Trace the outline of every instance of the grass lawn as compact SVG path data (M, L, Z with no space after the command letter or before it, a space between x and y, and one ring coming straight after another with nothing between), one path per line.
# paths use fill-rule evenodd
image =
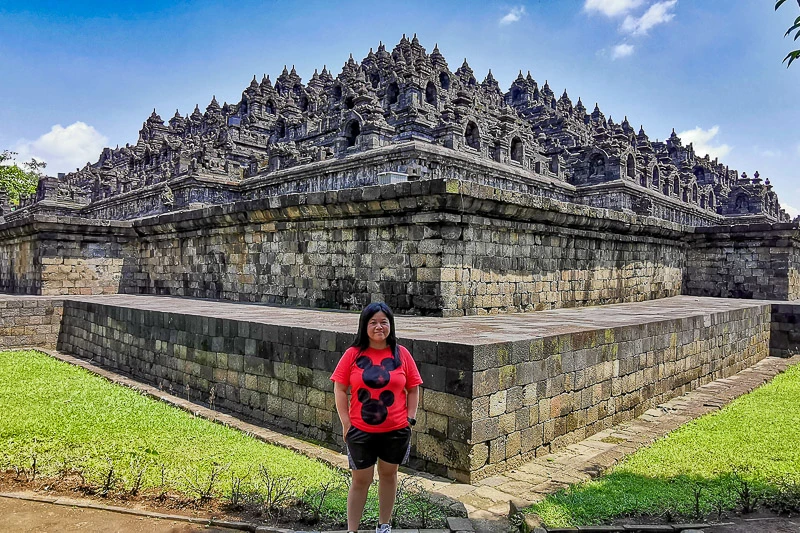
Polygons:
M293 476L293 490L298 495L314 490L341 474L324 464L283 448L264 443L235 430L205 420L121 386L115 385L82 369L67 364L35 351L0 351L0 465L3 469L17 467L30 468L35 454L39 476L54 476L69 468L81 469L89 482L102 484L112 466L120 488L129 488L142 471L142 488L162 488L191 494L210 477L212 470L223 468L215 491L222 496L230 493L232 476L257 478L260 465L265 466L273 476Z
M705 416L682 427L650 446L637 452L619 464L608 474L596 480L577 485L553 495L526 510L538 514L548 526L555 527L596 524L618 517L639 515L694 516L696 500L703 514L739 507L743 499L740 493L746 484L764 497L777 494L779 487L791 487L795 498L800 498L800 386L800 365L795 365L762 387L736 400L718 412Z

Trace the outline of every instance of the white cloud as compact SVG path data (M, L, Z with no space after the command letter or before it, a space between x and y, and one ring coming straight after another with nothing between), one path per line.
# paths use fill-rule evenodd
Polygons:
M634 53L634 46L629 44L623 43L613 47L611 56L613 60L629 56Z
M524 6L518 6L512 8L507 14L500 19L499 24L502 25L507 25L519 21L526 11Z
M797 209L793 207L786 204L782 204L781 206L789 215L792 219L793 219L799 215L800 215L800 211Z
M584 10L588 12L598 11L608 17L612 17L625 14L641 5L644 0L586 0L584 6Z
M17 161L27 161L33 158L47 163L46 174L55 175L59 172L69 172L83 166L88 162L95 162L109 140L91 126L81 122L76 122L64 128L59 124L52 126L51 130L33 141L21 140L16 143L14 151L18 152Z
M666 23L673 19L675 15L669 11L677 5L677 0L664 0L651 5L645 13L639 17L635 17L627 15L621 27L622 31L635 35L646 35L650 29L660 24Z
M714 126L707 130L697 127L693 129L681 132L678 135L681 139L684 145L692 143L696 154L701 157L707 154L712 158L723 158L731 151L731 147L726 144L721 144L713 145L712 142L719 132L719 126Z

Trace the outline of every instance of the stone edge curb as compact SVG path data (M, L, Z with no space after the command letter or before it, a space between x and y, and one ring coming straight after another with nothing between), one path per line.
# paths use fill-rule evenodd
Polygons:
M704 522L690 523L660 524L628 524L616 526L610 525L565 527L554 527L550 528L542 526L536 515L530 514L526 514L518 529L523 533L550 533L573 532L598 533L623 533L627 531L636 532L636 531L671 532L701 532L706 528L733 525L733 522L718 522L708 523Z

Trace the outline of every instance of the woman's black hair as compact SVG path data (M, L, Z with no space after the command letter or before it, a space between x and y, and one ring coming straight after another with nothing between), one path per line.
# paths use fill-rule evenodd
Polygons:
M391 349L393 354L396 354L397 342L395 332L395 325L393 313L387 304L380 302L375 302L366 306L362 311L360 317L358 330L355 339L350 346L359 348L359 353L365 351L370 345L370 341L367 332L367 326L370 320L376 313L383 312L389 321L390 327L390 331L387 337L387 344Z

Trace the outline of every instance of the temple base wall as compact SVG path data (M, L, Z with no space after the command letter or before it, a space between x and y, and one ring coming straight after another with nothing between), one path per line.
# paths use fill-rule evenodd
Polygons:
M613 425L628 421L654 406L715 379L733 375L770 354L788 355L797 350L775 334L800 315L790 303L773 317L770 302L675 297L664 300L585 309L565 309L507 316L508 323L498 324L495 317L457 319L399 317L397 325L401 343L411 349L425 382L412 444L412 467L467 482L478 480L583 439ZM67 298L58 348L189 398L208 403L213 394L215 406L336 446L341 446L341 430L335 410L330 374L352 339L357 314L247 306L219 302L211 306L199 300L138 296Z
M467 482L474 481L514 467L535 456L545 454L634 417L672 397L740 371L768 355L787 357L800 352L796 324L800 319L800 304L680 296L657 301L480 318L397 317L400 342L412 351L424 380L417 425L412 442L412 467ZM55 298L23 296L0 296L0 349L37 346L60 349L201 403L208 403L213 393L215 407L339 447L343 444L329 377L343 351L350 345L359 317L354 313L290 309L164 297L119 295Z
M0 294L0 350L25 347L39 347L52 349L56 347L62 321L63 301L59 299L40 297L27 297L23 298Z
M456 316L529 311L650 300L679 294L785 300L800 299L800 237L794 224L769 224L695 228L648 217L632 215L454 180L426 180L355 189L286 195L167 214L131 221L107 221L36 214L0 225L0 290L11 293L58 295L127 293L183 296L323 308L358 309L370 301L384 300L401 314Z
M684 274L684 294L702 296L783 300L800 300L800 234L795 223L776 224L759 224L697 228L687 236L686 267Z
M637 417L649 409L713 380L730 376L752 365L770 354L770 304L764 304L712 309L681 296L675 314L681 318L661 320L648 316L645 308L641 318L631 325L593 329L485 347L476 353L473 381L473 420L470 459L470 479L475 480L518 466L532 458L580 441L602 430ZM634 305L607 308L606 313L634 311ZM558 312L545 312L551 320L559 317ZM585 322L589 327L597 317L586 316Z

